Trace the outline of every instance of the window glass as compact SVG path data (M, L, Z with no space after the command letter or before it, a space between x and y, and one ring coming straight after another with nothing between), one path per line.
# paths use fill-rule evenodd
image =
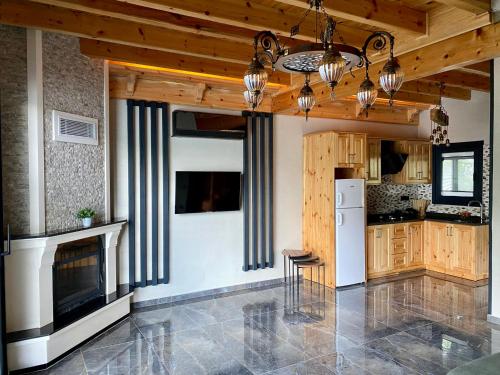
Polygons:
M442 164L441 195L446 196L473 197L474 191L474 152L469 152L443 153L441 162Z

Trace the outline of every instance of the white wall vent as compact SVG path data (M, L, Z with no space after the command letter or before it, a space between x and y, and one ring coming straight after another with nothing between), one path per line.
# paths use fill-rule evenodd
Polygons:
M95 119L53 110L53 140L63 142L79 143L83 144L98 145L98 120Z

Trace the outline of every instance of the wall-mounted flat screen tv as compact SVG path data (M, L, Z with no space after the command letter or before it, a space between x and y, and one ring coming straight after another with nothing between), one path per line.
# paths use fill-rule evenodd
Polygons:
M225 211L236 211L240 210L241 200L241 172L210 172L188 171L176 171L175 209L176 214Z

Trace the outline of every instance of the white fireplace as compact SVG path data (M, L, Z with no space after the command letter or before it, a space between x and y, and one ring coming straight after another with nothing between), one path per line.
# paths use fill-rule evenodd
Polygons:
M6 258L6 304L9 370L13 370L44 365L52 361L129 313L131 293L117 297L117 271L116 246L124 222L117 222L86 229L51 235L13 240L11 244L12 254ZM96 236L102 236L102 250L104 261L104 271L103 290L106 296L116 296L108 303L64 327L55 328L54 322L53 267L58 246L66 243Z

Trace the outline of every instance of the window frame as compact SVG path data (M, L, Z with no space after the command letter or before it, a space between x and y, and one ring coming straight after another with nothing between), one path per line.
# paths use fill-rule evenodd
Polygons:
M484 141L477 141L473 142L467 142L453 143L448 146L442 145L433 145L433 170L432 199L432 203L435 204L458 205L465 206L472 200L477 200L482 202L483 158L483 149ZM459 153L462 152L474 152L474 159L473 194L471 197L457 196L442 195L442 154L451 153Z

